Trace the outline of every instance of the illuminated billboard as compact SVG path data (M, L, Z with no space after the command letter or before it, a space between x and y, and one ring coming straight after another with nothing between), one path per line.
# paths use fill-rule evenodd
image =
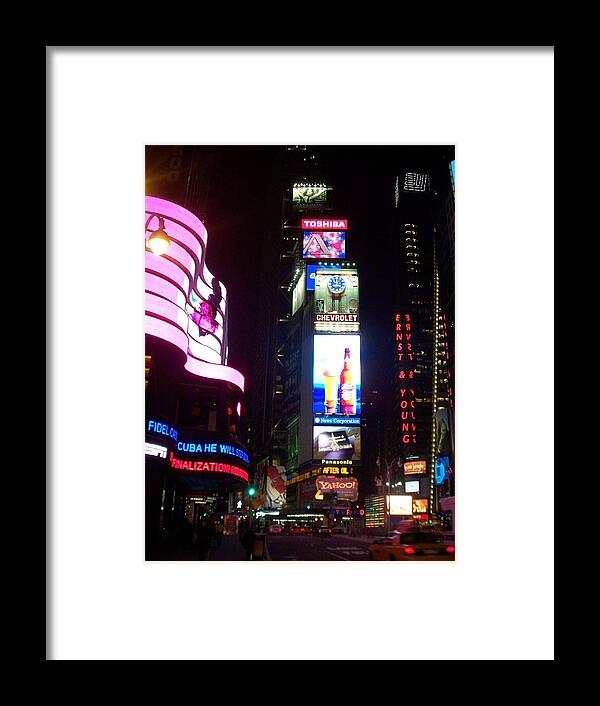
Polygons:
M426 473L426 467L427 463L426 460L418 460L416 461L405 461L403 465L403 471L405 475L414 474L422 474Z
M389 498L389 514L393 516L412 516L413 512L413 497L409 495L391 495Z
M435 467L434 471L435 475L435 481L437 485L442 484L448 474L449 462L449 456L446 456L435 459Z
M322 205L326 204L328 187L325 185L301 184L297 184L292 187L292 199L293 205L319 204Z
M336 335L314 334L313 380L313 414L319 415L351 417L361 414L361 376L360 353L360 335L338 334Z
M341 266L335 263L325 265L306 265L306 291L314 291L315 287L315 283L316 271L319 269L339 269Z
M412 498L412 510L413 514L424 514L428 512L428 498Z
M264 507L275 508L285 504L286 496L284 481L285 468L281 466L275 466L271 465L267 468L266 475L266 500Z
M358 500L358 483L357 479L352 477L344 478L340 478L325 476L319 476L316 480L316 487L317 491L314 499L323 500L325 495L332 494L338 499L353 501Z
M381 528L385 526L385 510L384 495L372 495L365 498L365 527L370 528Z
M350 427L346 426L332 427L315 426L313 429L313 459L325 461L337 460L348 461L360 461L361 452L360 431L360 427Z
M406 481L405 484L405 492L410 493L416 492L416 493L420 492L420 483L417 479L417 481Z
M319 218L307 218L301 220L301 228L304 230L341 230L346 231L348 227L348 223L347 219Z
M304 271L300 276L293 290L292 295L292 317L296 312L303 304L305 299L305 294L306 274Z
M307 259L341 259L346 257L345 239L346 233L343 231L303 231L303 257Z
M451 181L453 189L454 192L455 188L455 160L452 160L450 163Z
M315 294L314 298L315 306L314 322L316 331L339 332L357 332L359 328L359 282L357 270L350 268L333 270L326 268L318 268L315 273Z

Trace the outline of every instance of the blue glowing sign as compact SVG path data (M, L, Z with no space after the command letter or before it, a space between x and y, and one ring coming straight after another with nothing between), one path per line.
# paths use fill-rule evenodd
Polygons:
M161 423L155 420L149 420L147 430L152 433L164 435L177 440L178 436L177 430L167 424Z
M447 471L449 466L449 458L447 455L435 460L435 481L438 486L443 482L447 475Z
M455 190L455 160L452 160L450 164L451 176L453 190Z
M177 442L177 450L189 453L198 454L213 454L217 453L230 455L249 463L249 456L244 450L234 445L225 443L209 441L193 442L182 442Z
M322 265L307 265L306 282L306 291L315 291L315 274L317 269L328 268L334 268L339 269L341 266L337 264L330 264L329 263Z

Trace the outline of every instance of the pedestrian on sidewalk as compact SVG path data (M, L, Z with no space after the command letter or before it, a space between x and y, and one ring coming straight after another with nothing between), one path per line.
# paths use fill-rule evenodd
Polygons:
M198 554L198 560L207 560L209 552L211 539L211 532L206 521L202 520L198 528L196 543Z
M252 527L248 525L240 538L246 552L245 560L252 560L252 555L254 548L254 544L256 536L254 531Z
M219 520L215 525L216 546L219 547L221 546L223 537L224 529L224 524Z

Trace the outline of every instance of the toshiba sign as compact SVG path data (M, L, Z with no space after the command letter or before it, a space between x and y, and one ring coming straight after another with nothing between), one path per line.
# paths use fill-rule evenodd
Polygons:
M347 219L301 219L301 227L304 229L315 229L338 230L347 230Z

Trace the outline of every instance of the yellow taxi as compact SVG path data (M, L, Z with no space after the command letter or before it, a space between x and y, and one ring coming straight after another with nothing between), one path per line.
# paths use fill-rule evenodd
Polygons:
M415 529L404 531L396 532L376 540L368 547L368 560L434 561L451 561L455 559L454 549L454 543L443 539L439 532Z

